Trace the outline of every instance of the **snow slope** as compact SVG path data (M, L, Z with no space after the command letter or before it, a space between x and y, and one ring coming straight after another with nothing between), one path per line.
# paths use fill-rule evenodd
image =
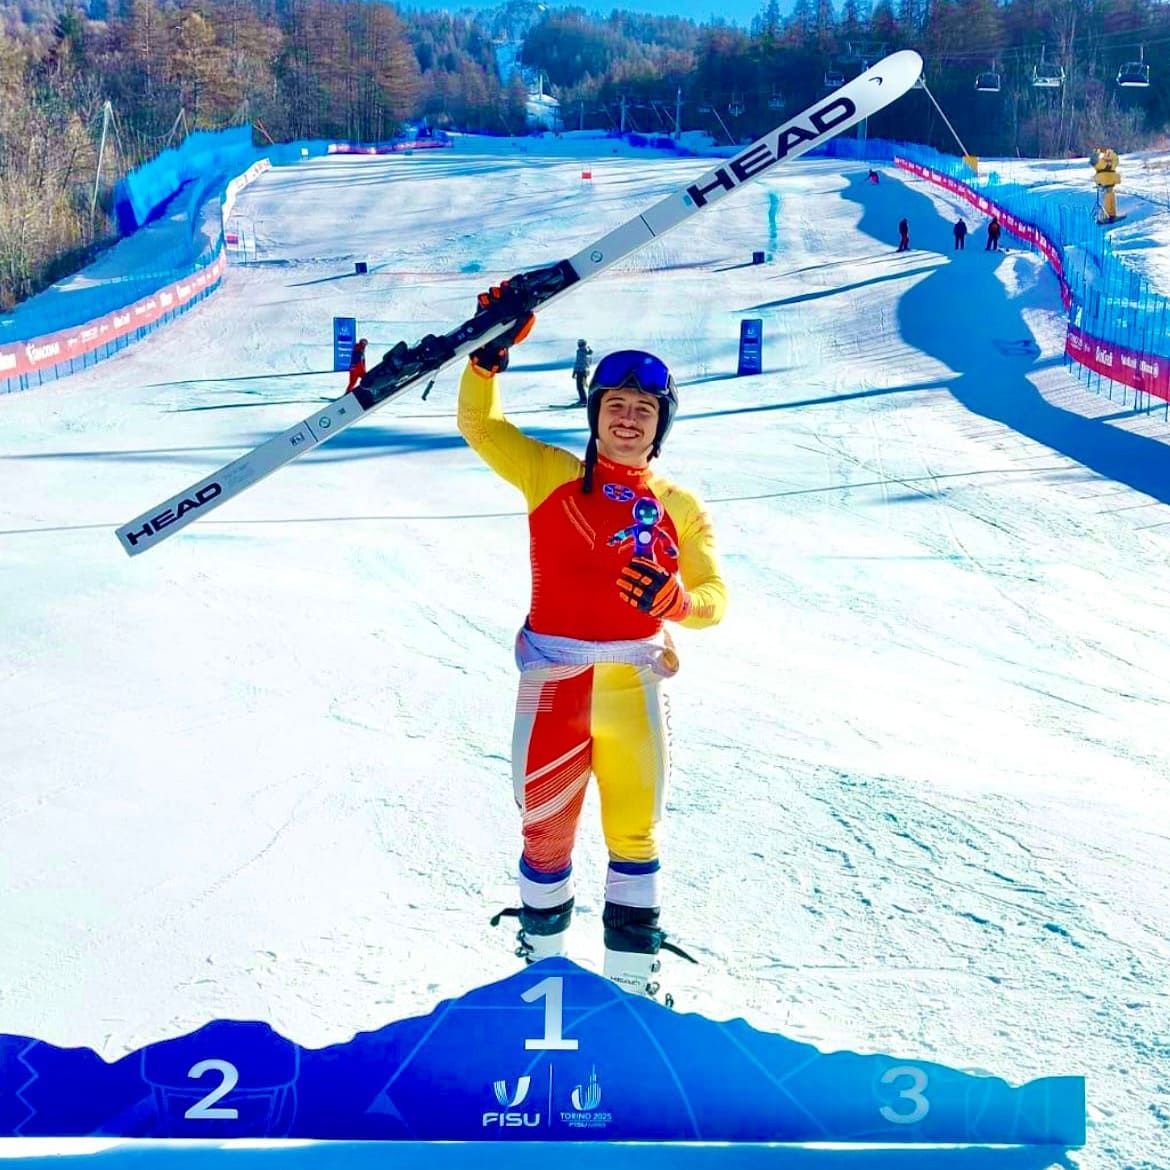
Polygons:
M950 251L955 204L889 168L874 188L860 165L819 160L785 166L543 315L503 381L509 414L534 435L581 451L586 439L569 373L575 342L658 351L679 377L683 405L661 465L709 503L733 600L722 627L678 635L684 667L672 688L676 770L666 830L664 924L703 964L665 972L682 1005L833 1047L917 1056L1020 1080L1070 1072L1089 1077L1091 1143L1071 1163L1094 1170L1164 1167L1170 1143L1170 874L1168 817L1170 427L1082 386L1062 364L1063 320L1055 281L1037 255L984 253L977 221L966 253ZM598 154L480 153L466 141L423 158L327 158L264 174L238 201L260 240L259 264L230 268L222 290L167 329L94 370L0 402L0 730L0 1029L116 1055L220 1017L264 1019L301 1044L321 1045L408 1015L515 969L509 936L486 920L514 898L518 829L509 776L514 634L528 603L523 500L468 451L454 428L456 373L379 413L148 554L126 559L112 529L342 392L345 375L327 374L333 315L355 315L373 353L462 320L491 281L570 254L705 168L702 161ZM572 957L598 962L604 857L591 796L578 846L579 907ZM735 378L739 319L764 319L764 374ZM911 219L912 252L893 252L900 216Z

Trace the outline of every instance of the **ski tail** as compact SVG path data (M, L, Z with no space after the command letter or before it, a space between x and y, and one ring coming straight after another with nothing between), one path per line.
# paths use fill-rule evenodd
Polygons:
M446 335L428 335L412 346L400 341L363 377L358 387L306 419L117 529L117 537L131 557L151 548L381 406L424 379L433 380L443 368L500 335L525 313L546 306L707 208L713 206L779 164L799 157L893 103L913 87L923 69L920 55L904 49L889 56L733 156L592 243L567 260L517 275L508 280L509 295L480 311Z
M499 304L480 312L449 333L441 336L427 335L412 347L399 341L362 379L358 386L317 413L117 529L118 539L129 556L138 555L311 449L428 376L433 378L446 366L503 333L523 314L535 310L579 280L568 260L513 277L506 282L508 294Z

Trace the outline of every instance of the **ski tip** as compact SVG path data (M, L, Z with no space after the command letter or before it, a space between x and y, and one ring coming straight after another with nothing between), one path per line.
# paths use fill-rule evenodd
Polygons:
M874 79L888 80L894 83L897 88L909 89L920 79L923 68L923 59L917 51L910 49L903 49L895 52L883 58L872 66L862 75Z

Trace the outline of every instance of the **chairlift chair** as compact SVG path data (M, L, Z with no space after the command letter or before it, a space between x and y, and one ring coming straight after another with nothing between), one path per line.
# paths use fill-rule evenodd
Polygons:
M827 70L824 75L824 86L828 89L835 89L844 85L846 80L844 74L839 70Z
M999 73L994 71L986 71L978 74L976 79L975 86L977 92L996 93L1000 92L1001 86L1001 78Z
M773 87L772 93L768 101L768 105L770 109L777 110L782 109L784 104L782 95Z
M1118 86L1129 88L1148 88L1150 83L1150 68L1144 61L1144 45L1139 50L1139 61L1124 63L1119 69L1116 80Z
M728 106L728 114L734 117L738 117L742 115L744 111L744 104L742 98L737 94L733 94L732 98Z
M1044 46L1042 46L1041 58L1038 64L1033 68L1031 85L1037 88L1061 88L1065 79L1065 73L1063 67L1057 64L1046 63Z
M1149 87L1150 67L1142 63L1131 62L1122 65L1117 76L1117 84L1122 87L1144 88Z

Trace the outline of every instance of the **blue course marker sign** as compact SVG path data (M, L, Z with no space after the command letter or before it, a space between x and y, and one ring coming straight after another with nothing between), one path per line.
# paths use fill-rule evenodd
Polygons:
M401 1020L326 1048L301 1048L263 1023L220 1020L107 1063L89 1048L66 1049L26 1037L0 1035L0 1137L282 1138L467 1142L795 1142L1029 1144L1071 1147L1085 1141L1085 1082L1080 1076L1047 1077L1018 1085L907 1056L821 1051L811 1045L754 1029L742 1019L718 1022L635 997L565 959L551 959L437 1006L428 1016Z
M739 353L737 375L762 373L762 319L741 319Z
M334 371L348 371L352 360L352 355L357 336L356 327L356 318L350 317L333 317L333 328Z

